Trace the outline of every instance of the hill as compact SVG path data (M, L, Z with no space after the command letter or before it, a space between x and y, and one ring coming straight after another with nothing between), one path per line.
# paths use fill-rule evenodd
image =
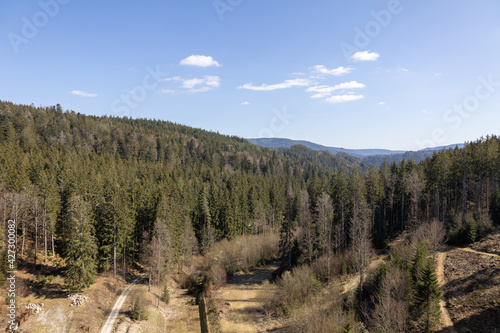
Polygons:
M367 164L373 164L380 166L386 159L388 163L394 162L399 163L403 160L408 160L412 159L416 162L420 162L426 158L434 155L434 153L446 149L463 148L464 144L452 144L452 145L427 148L421 150L415 151L389 150L385 149L349 149L333 147L329 147L313 143L308 141L279 138L261 138L257 139L246 139L250 142L259 145L263 147L275 149L280 148L290 148L296 145L301 145L316 151L327 151L333 155L344 154L354 157Z

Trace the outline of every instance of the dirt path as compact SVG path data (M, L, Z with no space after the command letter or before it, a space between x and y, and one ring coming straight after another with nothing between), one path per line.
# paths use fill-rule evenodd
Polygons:
M457 248L460 250L464 251L478 254L483 255L489 256L497 258L500 258L500 255L495 254L491 253L477 251L467 247L465 248Z
M115 320L117 319L120 309L131 290L136 283L142 279L142 277L139 277L126 288L119 297L114 306L106 322L102 328L100 333L111 333L113 329Z
M346 279L342 281L342 285L343 289L340 295L346 294L356 288L358 288L360 279L359 273L355 273L357 274L348 275ZM389 256L385 254L380 256L376 259L370 262L369 266L366 269L365 267L366 273L374 269L386 259ZM363 280L365 280L368 274L365 274Z
M453 323L446 307L446 299L443 292L440 301L440 305L442 316L441 320L443 327L443 332L456 333L456 331L454 328ZM441 291L445 283L444 272L444 262L446 258L446 252L437 252L437 269L438 281Z
M247 274L237 274L232 277L224 287L217 291L216 298L223 302L225 306L225 314L221 320L221 331L227 333L232 332L242 333L247 332L265 332L269 329L277 328L278 323L271 323L265 320L263 309L264 304L266 300L262 295L275 292L275 286L263 282L271 278L272 272L279 267L277 263L273 263L261 268L258 268L252 272Z

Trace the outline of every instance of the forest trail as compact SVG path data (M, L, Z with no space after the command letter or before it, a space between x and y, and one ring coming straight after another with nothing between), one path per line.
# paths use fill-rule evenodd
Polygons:
M459 250L477 254L489 256L497 258L500 258L500 255L495 254L493 253L489 253L485 252L477 251L468 247L464 248L458 248Z
M345 280L342 281L342 291L340 295L346 294L354 289L358 288L360 279L359 273L349 275ZM368 272L374 269L379 265L385 260L387 259L388 255L389 254L385 254L378 256L377 259L371 261L369 265L365 270L364 280L366 279L367 275Z
M129 285L124 290L117 300L114 306L111 311L109 316L106 322L103 326L100 332L103 333L111 333L113 329L115 320L117 319L120 310L128 295L132 289L142 278L142 276L135 280Z
M340 294L342 295L358 287L360 278L358 273L346 277L346 279L342 281L342 286L343 290ZM368 266L365 270L366 274L367 273L379 266L383 262L388 258L389 252L377 256L375 260L372 260ZM403 234L398 237L387 245L388 250L398 246L405 241L406 235L407 234ZM365 280L367 276L365 273Z
M215 297L223 303L226 310L220 321L221 325L221 331L226 333L233 332L241 333L248 332L266 332L267 330L276 328L280 324L266 321L263 308L266 301L265 294L275 293L275 286L271 284L262 282L269 280L272 276L272 272L279 268L278 262L275 262L250 272L246 274L238 273L229 279L226 286L219 289L216 293Z
M456 331L454 328L453 323L448 312L446 308L446 299L443 292L440 299L440 305L442 317L441 319L443 327L443 332L456 333ZM442 291L443 289L443 285L445 284L444 269L444 262L446 258L446 252L437 252L437 273L439 286Z

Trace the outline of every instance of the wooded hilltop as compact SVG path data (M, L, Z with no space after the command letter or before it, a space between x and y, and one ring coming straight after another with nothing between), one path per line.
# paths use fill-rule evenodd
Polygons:
M4 283L6 270L7 220L17 220L18 256L26 264L46 263L56 256L63 258L66 283L71 289L80 290L91 285L98 273L111 271L116 275L125 275L130 268L148 272L151 283L160 284L167 273L189 263L194 255L207 254L220 240L231 240L243 235L264 235L279 233L279 256L284 268L316 262L320 257L357 250L344 264L363 274L371 248L382 249L403 230L415 230L423 223L437 220L444 229L449 244L470 244L500 224L500 139L496 136L488 136L466 144L462 149L443 150L418 163L408 159L398 164L383 162L379 168L344 154L333 155L299 146L274 150L254 145L243 139L158 120L88 116L72 111L64 111L61 106L39 107L0 102L0 203L2 247L0 282ZM426 262L419 264L429 280L432 272L425 272ZM418 260L422 261L426 250L420 249Z

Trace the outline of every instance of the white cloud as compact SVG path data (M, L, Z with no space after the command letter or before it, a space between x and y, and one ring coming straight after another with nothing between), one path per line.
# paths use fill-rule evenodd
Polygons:
M190 93L205 92L206 92L210 91L212 88L207 86L203 86L205 87L201 87L196 89L191 89L186 92Z
M242 102L241 105L250 105L250 102L246 101L244 102Z
M352 60L357 61L373 61L377 60L380 56L381 55L375 52L364 51L362 52L358 52L354 53L351 57Z
M315 73L327 74L329 75L340 76L351 73L352 69L351 67L339 67L332 69L328 69L323 65L315 65L313 68Z
M205 76L205 84L210 87L219 87L220 85L220 77L218 76Z
M74 90L75 91L71 91L71 94L83 97L96 97L99 96L95 93L89 93L84 91Z
M201 78L197 78L185 79L178 76L165 78L161 81L168 82L180 82L180 90L170 89L162 89L158 91L161 93L170 94L175 95L179 93L189 93L206 92L211 90L220 86L221 80L219 76L210 76L208 75Z
M311 81L309 79L305 79L297 78L298 79L289 80L285 80L285 81L281 83L268 85L269 84L263 84L259 86L255 86L250 83L247 83L242 86L239 86L238 89L244 89L258 91L269 91L289 88L297 86L307 86L311 85Z
M306 89L307 92L312 92L317 94L312 95L311 98L318 98L327 97L331 95L333 91L340 90L345 90L363 88L365 87L365 84L357 82L358 81L349 81L351 82L346 82L338 84L334 86L321 85L317 86L313 86Z
M204 83L206 81L203 79L198 78L195 78L191 79L183 80L182 84L183 88L190 89L194 88L196 86Z
M159 92L165 94L170 94L175 95L178 93L174 90L170 89L160 89Z
M342 103L346 102L359 100L364 98L364 96L362 95L335 95L325 99L326 102L334 104Z
M385 102L380 102L377 104L381 105L385 105Z
M210 56L198 55L192 55L180 61L180 65L184 65L202 67L209 67L213 66L217 67L221 67L221 64L215 60Z

